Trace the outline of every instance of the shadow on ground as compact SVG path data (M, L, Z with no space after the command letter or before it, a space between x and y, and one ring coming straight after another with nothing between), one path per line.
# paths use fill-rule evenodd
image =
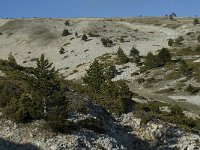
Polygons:
M22 144L13 143L13 142L6 140L2 138L0 138L0 150L40 150L38 147L30 143Z

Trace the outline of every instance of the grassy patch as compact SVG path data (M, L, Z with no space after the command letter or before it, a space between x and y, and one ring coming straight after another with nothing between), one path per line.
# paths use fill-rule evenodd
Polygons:
M163 89L155 92L155 93L162 94L164 93L169 94L173 94L175 89L173 88L166 88L168 89Z
M193 49L189 47L190 48L185 48L177 50L175 49L171 51L175 52L175 56L181 56L194 55L199 55L200 53L200 51L193 50Z
M173 69L173 71L165 76L164 75L164 80L175 80L180 78L181 76L179 72L178 71L174 71Z

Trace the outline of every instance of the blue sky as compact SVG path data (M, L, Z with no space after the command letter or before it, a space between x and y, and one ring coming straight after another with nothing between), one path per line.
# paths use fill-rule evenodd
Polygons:
M178 16L193 16L197 15L200 16L200 0L0 0L0 17L4 18L8 17L9 18L19 18L24 17L28 18L33 17L57 17L61 18L68 17L129 17L142 15L143 16L164 16L165 14L169 14L174 11Z

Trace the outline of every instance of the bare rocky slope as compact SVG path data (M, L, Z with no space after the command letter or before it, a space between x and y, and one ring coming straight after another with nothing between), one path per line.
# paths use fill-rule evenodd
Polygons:
M129 23L130 18L126 20L114 19L68 19L71 25L67 26L65 24L66 19L4 19L0 21L0 32L3 33L0 37L0 51L1 53L0 58L6 59L9 53L12 52L15 56L18 63L27 66L34 65L34 58L38 58L43 53L52 61L57 69L61 69L61 72L71 79L77 78L82 75L85 69L96 57L101 56L106 53L115 53L120 45L127 55L134 44L139 49L141 54L146 54L150 51L154 52L163 47L167 47L167 39L177 37L185 28L179 30L167 28L162 26L148 25L140 23ZM107 37L114 41L114 46L107 48L104 47L100 41L101 37ZM86 42L82 41L80 37L75 37L75 31L80 35L92 33L92 34L101 35L98 37L89 37L90 40ZM66 37L62 37L62 33L65 28L72 34ZM62 55L58 52L62 46L66 51L66 53ZM76 69L78 71L77 75L69 75ZM125 40L124 44L119 41L122 35ZM82 66L75 68L82 63Z

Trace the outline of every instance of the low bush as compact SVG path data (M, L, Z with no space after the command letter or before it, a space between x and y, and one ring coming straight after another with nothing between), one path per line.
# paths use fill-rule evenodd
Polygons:
M102 44L106 47L111 47L113 45L113 41L108 38L101 38L101 40Z
M184 90L186 91L193 95L199 92L200 90L200 88L196 87L195 87L190 84L191 85L187 85L189 86Z
M59 51L60 54L64 54L65 53L65 49L62 47Z
M66 36L70 35L70 34L69 30L65 29L64 28L62 35L62 36Z
M174 40L170 38L168 41L168 46L173 46L174 42Z
M76 30L75 35L77 38L78 36L78 32Z
M0 107L5 107L9 102L10 104L10 102L12 98L16 98L18 99L22 93L23 91L17 84L16 86L16 81L12 80L0 80Z
M82 39L84 41L86 41L88 38L86 34L83 34Z
M200 23L198 19L199 18L194 18L193 24L196 25Z
M65 23L66 26L69 26L70 24L68 20L66 20Z
M191 76L193 71L192 72L192 68L189 68L187 64L184 60L181 60L179 70L180 74L184 76Z
M179 36L176 40L175 38L174 44L177 46L181 45L184 40L185 39L181 36Z

